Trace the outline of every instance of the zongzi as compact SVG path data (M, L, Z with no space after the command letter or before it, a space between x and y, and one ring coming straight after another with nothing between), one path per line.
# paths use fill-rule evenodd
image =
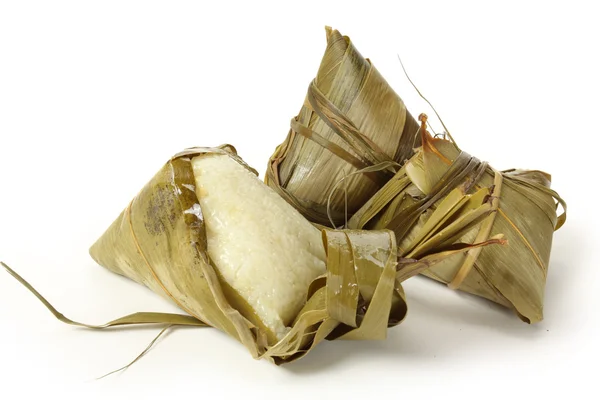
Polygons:
M218 148L198 148L185 151L172 158L143 189L91 249L91 255L98 263L115 272L134 279L173 301L186 312L209 325L224 331L244 344L254 356L268 358L277 363L287 362L300 357L323 339L337 337L383 338L387 328L401 322L406 312L406 304L397 274L396 242L392 232L334 231L317 229L283 199L257 178L256 173L239 158L231 145ZM419 270L436 261L439 253L412 264ZM404 278L413 275L404 271ZM349 329L339 328L342 323ZM354 284L345 287L346 281Z
M550 188L549 174L538 171L509 170L501 172L460 150L453 141L433 137L426 131L426 115L421 115L422 145L398 173L352 217L348 225L354 229L391 229L397 234L400 256L410 255L418 242L429 235L431 227L457 220L467 231L448 239L466 242L479 242L500 233L505 235L509 245L474 249L447 259L422 273L427 276L447 284L451 287L484 297L515 310L522 320L532 323L542 320L544 291L553 233L565 222L566 214L556 215L560 204L566 213L566 205L559 195ZM483 218L466 218L465 211L470 202L454 198L457 192L468 193L487 204L491 212Z
M360 54L348 37L341 35L338 31L327 28L327 47L315 79L310 83L306 99L299 113L291 122L291 128L285 141L277 147L269 162L264 181L310 220L323 225L329 225L330 217L337 226L356 211L392 177L395 171L388 168L353 176L346 180L344 190L335 190L328 209L328 197L337 181L358 170L383 163L394 163L401 164L413 155L413 149L419 145L418 124L407 110L403 102L377 70L371 61Z
M399 324L406 314L407 308L401 282L457 254L484 246L504 243L500 235L474 244L456 243L444 244L449 236L461 236L465 227L438 225L430 230L431 236L418 239L409 257L398 258L395 234L389 230L374 231L318 229L256 177L256 172L244 163L231 145L217 148L196 148L187 150L173 157L140 192L90 250L92 257L100 264L112 271L137 281L171 300L190 315L144 312L132 314L99 326L80 323L69 319L59 312L11 268L1 263L9 272L43 302L58 319L66 323L96 329L120 325L159 323L167 327L179 325L216 327L243 343L255 358L266 358L278 364L301 358L324 339L372 340L385 338L388 328ZM484 202L472 200L477 197L458 192L459 201L470 203L466 215L482 218L491 212Z

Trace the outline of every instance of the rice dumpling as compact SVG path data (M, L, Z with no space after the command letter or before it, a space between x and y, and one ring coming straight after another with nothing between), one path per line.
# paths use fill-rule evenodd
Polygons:
M421 115L422 145L415 154L380 191L371 198L350 220L348 226L353 229L391 229L396 233L401 257L411 254L417 242L428 236L431 227L460 219L463 228L470 226L466 233L450 239L468 243L479 242L500 233L504 234L508 245L474 249L449 258L422 273L451 287L481 296L507 307L513 308L521 319L530 323L539 322L543 317L544 290L553 234L566 221L566 205L560 196L550 188L550 175L540 171L510 170L501 172L461 150L451 141L444 138L434 138L426 131L426 115ZM493 211L483 218L464 218L465 207L474 200L487 205ZM455 196L457 191L472 195L470 202ZM557 216L559 204L565 212Z
M256 172L242 161L231 146L216 148L198 148L186 150L171 159L142 190L89 252L97 262L112 271L134 279L173 301L190 315L229 334L244 344L256 358L269 358L278 364L303 356L307 350L336 331L338 336L362 335L366 338L383 338L387 328L400 322L407 311L400 281L396 281L396 244L393 232L323 231L310 223L283 199L258 179ZM329 279L334 273L356 284L345 288L343 280ZM350 325L350 330L335 330L342 322Z
M69 324L97 329L120 325L147 324L202 326L216 327L243 343L255 358L265 358L279 364L299 359L324 339L372 340L385 338L389 327L395 326L405 318L407 307L401 282L457 254L484 246L505 243L500 235L472 244L449 242L448 237L462 235L464 227L438 225L430 230L431 236L418 239L409 257L398 258L395 234L389 230L337 230L318 228L258 179L256 172L238 157L233 147L227 145L217 148L199 148L189 149L173 157L138 194L89 251L98 263L112 271L135 280L174 302L189 315L142 312L123 317L103 325L89 325L68 319L12 269L2 263L6 270L40 299L59 320ZM468 208L467 215L483 218L491 212L486 204L474 201ZM471 195L458 193L457 197L469 202Z
M414 148L420 145L419 125L407 110L403 102L377 70L371 61L360 54L348 37L341 35L338 31L327 28L327 47L315 79L310 83L306 99L299 113L291 122L291 128L286 139L271 156L264 181L297 209L310 221L329 226L330 216L337 227L357 210L394 175L395 170L391 168L354 175L345 181L345 187L334 191L329 209L327 209L327 199L336 182L358 170L385 162L401 164L412 156Z

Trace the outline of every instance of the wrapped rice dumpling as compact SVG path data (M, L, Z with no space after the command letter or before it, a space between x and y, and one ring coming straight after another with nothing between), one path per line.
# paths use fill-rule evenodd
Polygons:
M565 202L550 187L550 175L539 171L511 170L501 172L461 150L451 141L432 137L426 130L426 116L421 115L422 145L417 152L391 180L357 212L349 222L349 227L356 229L391 229L396 233L401 257L411 256L415 245L430 235L430 228L440 225L446 225L459 221L463 227L472 226L463 236L449 238L466 242L480 242L491 236L502 233L508 241L508 245L474 249L465 253L454 255L422 273L451 287L484 297L507 307L513 308L522 320L532 323L542 320L544 291L553 234L566 221L566 213L556 216L559 204L566 210ZM468 217L466 212L473 203L485 204L493 211L483 219ZM468 201L463 194L472 194Z
M330 226L330 218L338 226L344 222L346 216L354 213L394 175L394 170L384 169L354 176L346 180L344 190L336 190L332 197L328 217L327 200L334 185L342 178L364 168L387 162L401 164L413 155L413 149L420 145L419 125L408 111L402 101L368 59L363 58L348 37L343 36L337 31L327 27L327 47L316 77L309 86L307 97L299 113L291 122L291 128L286 139L271 156L264 181L311 221Z

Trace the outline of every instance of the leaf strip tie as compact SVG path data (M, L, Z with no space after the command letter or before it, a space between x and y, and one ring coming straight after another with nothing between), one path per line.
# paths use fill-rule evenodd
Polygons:
M360 156L366 158L371 165L385 161L392 161L392 159L388 156L370 139L359 131L355 125L332 103L326 97L318 88L313 80L309 86L307 98L312 109L319 117L323 121Z
M498 211L503 179L502 173L494 169L490 165L490 167L494 172L494 185L490 195L490 199L492 207L492 211L481 224L477 235L473 243L479 243L488 240ZM482 247L477 247L467 251L465 259L463 263L452 280L448 283L448 287L452 289L458 289L471 270L481 252Z

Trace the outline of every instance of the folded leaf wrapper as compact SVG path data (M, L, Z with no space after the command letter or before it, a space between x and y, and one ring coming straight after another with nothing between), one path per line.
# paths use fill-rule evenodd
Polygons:
M138 312L101 325L92 325L71 320L55 308L23 278L4 263L0 264L44 304L63 323L94 329L143 324L161 324L165 326L157 338L169 327L180 325L217 328L242 343L255 358L265 358L277 364L293 361L303 356L324 339L373 340L385 338L389 327L399 324L406 315L407 307L401 282L460 253L503 242L500 236L470 244L449 242L448 235L460 236L468 228L438 225L428 230L431 235L415 238L413 249L407 257L398 257L395 233L390 230L335 230L314 226L284 200L256 177L257 173L240 159L231 145L215 148L195 148L187 150L170 159L130 203L90 250L92 257L107 269L136 281L175 303L189 315L148 312ZM468 210L479 218L489 215L491 209L472 200ZM460 201L469 201L470 195L458 194ZM154 343L156 339L132 363L142 357Z
M298 116L292 119L288 136L271 157L265 177L265 182L274 189L310 221L329 226L327 203L328 197L335 184L345 176L361 169L386 162L401 164L413 155L413 149L420 145L419 125L406 109L403 102L368 59L363 58L348 37L343 36L336 30L327 28L327 47L316 77L310 85L306 99ZM344 222L346 216L356 211L392 177L395 171L384 169L365 174L353 176L345 182L346 186L333 193L329 214L337 227Z
M353 216L348 225L355 229L391 229L396 233L401 258L413 254L416 241L429 237L431 228L439 226L470 228L466 233L446 235L445 241L478 242L500 233L504 234L508 245L474 249L447 259L422 273L429 277L447 284L452 288L478 295L515 310L521 319L530 323L539 322L543 317L544 291L553 234L565 222L566 214L556 216L559 203L566 213L566 205L557 193L550 189L550 176L544 172L513 170L500 172L462 151L450 141L432 137L422 128L422 146L395 176Z
M133 279L172 301L193 317L228 334L239 341L257 358L266 358L278 364L294 360L302 356L325 338L366 339L384 339L389 326L397 325L406 315L405 297L397 275L397 258L395 237L391 231L344 231L322 230L326 259L326 273L312 282L307 294L307 300L282 339L277 339L264 327L254 311L220 276L207 251L207 236L203 212L194 189L196 183L192 166L193 157L225 154L251 170L237 155L231 145L218 148L197 148L188 150L172 158L141 191L91 249L90 253L99 264L114 272ZM423 269L428 260L416 263ZM257 232L246 232L251 236Z

